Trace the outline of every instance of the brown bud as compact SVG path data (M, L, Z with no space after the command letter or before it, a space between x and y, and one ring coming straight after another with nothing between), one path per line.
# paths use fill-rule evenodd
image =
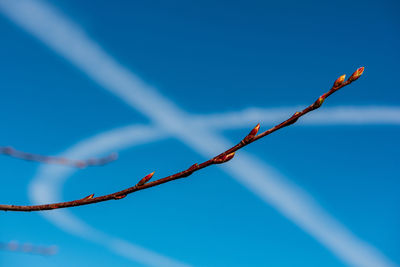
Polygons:
M191 171L192 171L198 167L198 163L196 163L194 164L186 170Z
M260 126L259 122L249 133L242 141L245 143L247 143L254 139L258 132L260 127Z
M149 174L144 177L138 182L136 186L141 186L145 184L151 179L155 172L153 172Z
M235 156L235 152L232 152L232 153L218 157L213 160L213 161L215 164L219 164L224 163L230 160Z
M84 197L83 200L92 199L93 199L94 195L95 194L91 194L91 195Z
M113 199L117 200L122 199L126 197L126 195L118 195L113 197L115 198Z
M345 76L347 75L343 75L339 77L334 83L333 87L337 87L341 85L342 85L345 80Z
M352 74L348 80L348 81L352 82L356 80L362 75L364 71L364 67L361 67L359 68Z
M286 125L290 125L295 123L296 121L297 123L298 117L294 119L292 119L294 120L290 122ZM300 114L300 112L295 112L292 116L292 118Z
M198 166L198 164L196 163L194 164L187 169L185 174L184 174L180 177L186 177L192 174L194 171Z
M313 109L316 109L320 107L323 103L325 99L325 97L322 97L322 96L318 98L317 101L315 101L313 105Z

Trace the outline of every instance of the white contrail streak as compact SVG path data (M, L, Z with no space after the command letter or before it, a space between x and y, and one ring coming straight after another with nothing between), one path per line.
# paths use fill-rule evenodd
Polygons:
M95 229L74 215L68 210L56 210L42 213L47 219L65 231L102 245L109 248L112 251L126 258L145 265L158 267L162 266L169 267L183 267L188 265L144 248L130 242L114 237ZM60 155L64 157L77 158L87 158L106 153L115 150L121 150L127 147L153 142L167 136L161 130L154 127L134 126L124 127L104 133L98 135L88 140L85 140L77 144L65 152ZM63 185L67 178L77 171L76 169L62 166L50 165L42 165L30 186L30 198L37 203L53 203L62 201L61 197Z
M299 123L306 125L400 125L400 107L396 106L338 106L334 107L325 107L300 119ZM291 116L297 110L302 110L305 106L294 106L290 107L264 108L250 108L240 111L227 112L223 113L197 115L191 118L193 123L200 127L210 127L214 129L227 129L247 127L251 127L260 122L263 125L277 124Z
M104 51L98 44L93 41L78 27L54 9L41 1L29 0L0 0L0 8L4 15L37 38L84 73L91 79L113 94L119 97L127 104L146 115L163 131L171 134L205 157L211 156L230 145L226 140L212 131L198 126L190 121L191 117L171 102L145 83L137 76L121 65ZM346 264L357 266L391 266L394 264L377 250L361 241L337 222L320 207L303 191L287 182L273 171L266 172L271 169L253 157L248 156L236 162L241 163L225 170L250 190L266 202L270 204L325 246ZM243 170L249 171L248 164L254 168L252 176ZM129 246L119 243L124 248L128 250Z

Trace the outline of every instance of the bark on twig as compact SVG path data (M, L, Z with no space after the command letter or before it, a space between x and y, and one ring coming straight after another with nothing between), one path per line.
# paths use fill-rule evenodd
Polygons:
M110 200L118 200L123 198L132 193L169 182L175 180L192 175L195 172L212 165L225 163L229 161L235 156L235 152L252 143L278 130L295 123L299 118L312 111L319 108L323 103L327 97L356 80L360 77L364 70L363 66L354 72L346 82L345 79L345 75L340 76L334 83L331 89L320 97L312 104L301 111L296 112L289 118L283 122L263 132L258 134L260 126L259 124L253 128L247 136L242 139L239 143L209 160L199 164L195 164L185 170L157 180L149 182L154 173L149 174L140 180L136 185L120 191L106 195L96 197L92 194L81 199L65 202L48 204L27 206L7 205L0 205L0 210L9 211L35 211L48 210L87 205Z

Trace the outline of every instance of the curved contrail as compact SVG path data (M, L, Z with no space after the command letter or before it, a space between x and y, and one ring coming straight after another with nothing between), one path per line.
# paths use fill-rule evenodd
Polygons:
M92 227L77 217L68 210L54 210L54 212L44 212L41 214L54 224L65 231L101 245L122 256L139 263L150 266L183 267L188 265L144 248L140 246L116 237L111 236ZM132 126L124 127L100 134L76 144L61 155L76 158L83 158L106 153L110 151L119 150L132 146L153 142L167 136L154 127L134 125ZM39 169L37 174L32 181L29 190L31 201L35 203L51 203L63 201L61 198L63 185L67 178L77 171L76 169L63 166L47 165L43 165Z

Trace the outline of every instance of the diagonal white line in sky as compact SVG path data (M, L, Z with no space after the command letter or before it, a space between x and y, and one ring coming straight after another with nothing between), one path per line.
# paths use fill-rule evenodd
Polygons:
M222 137L213 132L190 123L190 116L145 83L137 76L121 65L111 57L96 43L90 39L81 29L43 1L31 0L0 0L0 8L3 14L15 23L33 35L88 76L88 77L113 94L119 97L127 104L146 115L165 131L172 134L197 152L206 157L213 155L222 148L227 148L221 144L227 144ZM305 193L298 193L297 204L310 213L294 212L290 199L294 189L285 187L285 183L281 183L282 195L274 201L269 201L273 196L271 190L262 191L263 197L254 189L260 177L243 176L233 169L231 175L254 193L270 204L329 249L345 263L356 266L371 266L376 263L380 266L392 266L392 262L383 255L376 249L366 244L353 235L348 235L349 231L342 232L336 221L325 212L320 214L323 209L310 206ZM320 229L327 229L323 224L325 214L332 223L324 235L318 234ZM370 262L363 260L367 254ZM264 180L267 186L274 186ZM264 172L263 177L271 177ZM275 180L280 181L279 175ZM311 216L306 218L301 216ZM260 162L263 166L267 165Z
M381 106L371 105L369 106L345 106L325 107L317 112L310 113L300 119L298 124L307 125L400 125L400 106ZM210 127L214 129L227 129L247 127L251 127L259 122L263 125L277 124L291 116L297 110L302 110L305 106L282 107L270 108L248 108L243 110L227 112L206 114L194 115L191 118L192 123L199 127Z

